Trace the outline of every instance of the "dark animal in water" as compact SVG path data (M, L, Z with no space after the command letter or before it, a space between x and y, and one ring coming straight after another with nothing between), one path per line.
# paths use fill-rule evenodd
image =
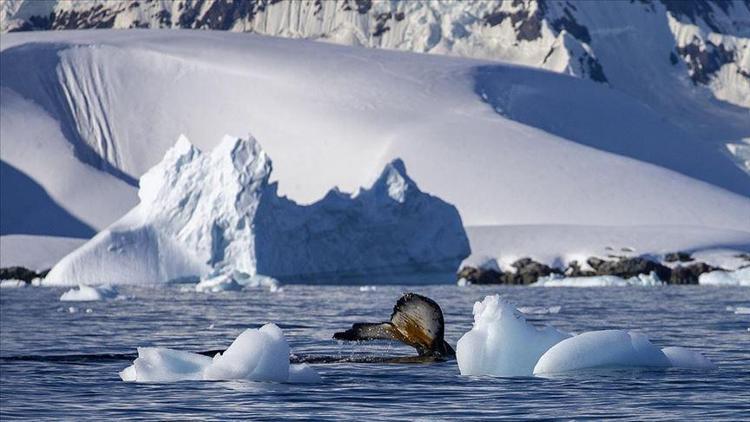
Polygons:
M413 293L407 293L400 298L395 305L389 321L378 323L356 323L347 331L335 333L333 338L339 340L354 341L381 340L396 340L411 346L416 349L420 358L427 358L433 360L442 360L455 358L455 351L444 339L444 319L442 311L438 304L429 298Z
M335 333L332 338L339 340L354 341L379 340L378 339L400 341L415 348L419 356L395 357L371 356L291 355L290 363L310 363L314 364L337 363L428 363L439 362L455 358L455 351L444 339L444 320L442 311L438 304L429 298L413 293L407 293L398 300L388 322L374 323L356 323L347 331ZM133 353L111 354L45 355L27 355L0 357L0 362L21 361L29 361L79 364L89 362L106 362L136 359L137 355ZM225 349L196 352L208 356L213 356L217 353L223 353Z

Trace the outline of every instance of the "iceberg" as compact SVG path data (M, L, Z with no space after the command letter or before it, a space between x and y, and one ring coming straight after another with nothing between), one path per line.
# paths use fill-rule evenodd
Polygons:
M329 282L366 278L392 281L417 274L452 274L470 250L459 213L454 206L421 191L407 173L403 162L397 159L388 164L371 187L350 195L333 189L320 201L307 205L300 205L277 194L277 183L269 183L273 163L254 138L244 139L228 136L209 154L203 153L182 135L160 163L141 176L139 193L140 203L126 215L56 264L45 279L45 284L143 284L204 279L220 274L244 273L250 276L261 274L287 282Z
M634 367L650 367L663 368L672 367L710 369L716 366L701 354L681 347L658 348L643 334L632 331L618 330L591 331L576 335L563 332L549 326L540 329L529 323L513 305L495 295L488 296L481 302L476 302L474 306L474 324L471 330L462 336L458 343L456 352L460 373L464 375L519 376L535 376L597 368Z
M128 367L119 373L122 381L143 383L156 382L170 382L191 380L195 381L208 380L241 380L270 382L313 383L322 382L319 376L312 368L305 364L289 364L290 349L281 329L274 324L267 324L259 329L248 329L239 335L224 353L219 353L213 358L199 354L165 348L147 347L138 348L138 358Z

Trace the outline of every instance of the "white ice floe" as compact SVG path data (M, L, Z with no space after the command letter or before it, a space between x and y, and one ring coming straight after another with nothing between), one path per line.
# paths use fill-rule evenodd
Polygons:
M221 274L201 280L198 284L195 285L195 291L203 293L205 292L209 292L213 293L225 291L237 291L242 289L242 286L230 275L224 274Z
M375 291L377 290L377 286L371 285L367 285L369 286L360 286L359 289L360 292L368 292Z
M457 282L457 286L462 287L470 286L472 283L468 280L465 278L459 278Z
M541 315L548 314L558 314L561 310L561 306L542 307L536 306L527 306L525 307L518 307L517 309L521 312L525 314L537 314Z
M735 314L740 314L744 315L746 314L750 314L750 306L727 306L726 309L727 311L732 312Z
M725 286L750 286L750 266L733 271L714 271L702 274L699 277L699 285Z
M110 286L88 286L83 284L79 284L78 288L71 289L62 294L59 301L97 301L116 298L118 293L114 287Z
M257 274L253 276L237 271L235 271L228 274L224 273L212 274L201 280L194 288L196 292L207 293L214 293L228 291L238 291L247 288L266 288L271 292L282 292L283 288L280 286L280 282L274 278Z
M639 286L659 286L664 284L653 271L649 274L640 274L637 276L626 279L620 277L608 275L602 276L578 277L562 277L558 275L554 275L540 278L537 282L532 284L532 286L551 287L616 287Z
M549 327L539 329L526 322L525 318L510 304L500 299L498 295L486 297L483 302L475 302L474 307L474 327L457 342L457 361L462 375L532 376L534 366L543 353L555 344L571 335Z
M534 367L533 373L537 374L569 372L582 369L616 367L671 367L670 361L660 349L651 343L645 335L638 333L619 330L603 330L586 332L562 341L552 347L544 353Z
M7 279L5 280L1 280L0 283L0 288L23 288L28 286L28 285L25 281L16 279Z
M212 358L198 354L164 348L146 347L138 348L138 358L119 374L123 381L134 382L170 382L188 380L239 380L302 383L314 383L321 382L321 378L312 368L305 364L293 365L289 363L290 349L281 329L274 324L267 324L259 329L248 329L241 333L224 353L220 353Z
M666 347L661 350L670 361L671 365L674 367L686 368L707 369L715 368L716 365L700 353L681 347Z
M474 306L474 327L459 340L457 347L457 359L461 375L527 376L574 371L586 369L614 367L662 367L713 368L713 364L699 353L682 348L674 347L659 349L643 334L631 331L617 330L592 331L577 335L562 332L548 326L542 329L533 326L510 304L496 296L486 296L482 302L476 302Z

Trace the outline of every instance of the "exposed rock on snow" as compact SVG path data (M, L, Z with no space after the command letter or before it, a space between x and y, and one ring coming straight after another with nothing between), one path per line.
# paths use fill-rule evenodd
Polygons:
M46 270L39 273L35 271L19 266L14 266L12 267L0 268L0 280L6 280L11 279L18 280L22 280L26 282L31 282L33 279L45 277L50 270Z
M139 189L140 204L120 220L59 262L49 273L46 282L52 284L149 283L201 278L213 274L264 274L286 281L311 281L322 282L365 277L369 279L388 278L392 281L417 273L451 274L470 251L459 213L452 205L421 191L406 173L404 164L398 159L390 163L371 187L351 196L333 189L317 203L300 205L277 194L277 183L269 183L272 162L254 139L244 140L228 136L209 154L203 154L182 135L162 161L142 176ZM227 288L242 282L225 278L201 283L208 290Z
M471 257L466 259L457 275L458 279L473 284L536 284L550 286L577 286L581 287L604 286L649 285L672 284L697 284L701 274L717 270L717 268L702 262L697 262L687 265L676 265L671 268L661 263L641 257L615 257L618 259L603 259L591 256L586 262L586 266L582 267L577 260L571 260L565 269L554 268L526 257L511 264L511 270L506 272L502 271L494 258L484 258L483 262ZM694 260L687 255L668 255L673 261L689 262ZM470 266L479 263L478 267ZM491 261L494 265L486 265Z
M129 382L170 382L186 380L239 380L298 383L316 383L322 381L317 373L306 364L290 365L289 360L290 348L280 328L274 324L267 324L259 329L248 329L238 336L226 351L218 354L212 358L198 354L163 348L146 347L138 349L138 357L131 365L119 373L121 380Z
M60 301L98 301L108 299L112 299L116 297L118 293L114 287L108 286L101 286L95 287L79 284L78 289L74 288L67 291L60 297Z
M714 368L713 364L699 353L681 348L658 349L644 334L619 330L594 331L576 335L561 332L549 326L541 330L533 326L511 305L496 296L486 296L482 302L476 302L474 306L474 327L459 340L457 347L457 357L460 373L465 375L526 376L573 371L585 369L615 367L657 367Z

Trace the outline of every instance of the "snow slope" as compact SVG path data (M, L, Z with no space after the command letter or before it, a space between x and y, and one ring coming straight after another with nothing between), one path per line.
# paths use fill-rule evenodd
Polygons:
M747 22L750 17L750 3L746 0L655 0L610 2L555 0L300 0L261 0L239 1L217 0L140 1L90 0L85 2L64 0L7 0L0 4L0 30L5 31L52 29L124 28L192 28L251 32L286 37L314 39L348 45L374 47L499 60L541 68L603 83L648 102L659 99L659 91L678 91L684 100L677 106L689 112L697 105L694 96L709 96L746 107L750 106L750 72ZM668 101L658 101L658 107L673 107Z
M84 224L99 231L136 204L135 180L158 161L180 133L186 133L199 149L210 150L225 133L255 134L274 161L274 177L280 194L305 205L319 199L334 185L348 192L371 184L388 162L400 157L422 189L457 206L466 226L537 225L540 245L547 225L616 226L690 226L705 234L696 237L696 245L716 238L726 246L750 231L750 181L722 148L692 134L730 130L750 135L750 118L735 109L710 108L687 117L652 107L599 83L527 68L482 61L355 48L229 32L145 31L80 31L4 34L0 42L1 72L2 161L30 178L43 189L39 208L67 210L72 230ZM31 213L21 227L50 225L44 216ZM22 196L19 190L3 188L3 202L12 204ZM69 235L49 226L42 231L50 235Z

